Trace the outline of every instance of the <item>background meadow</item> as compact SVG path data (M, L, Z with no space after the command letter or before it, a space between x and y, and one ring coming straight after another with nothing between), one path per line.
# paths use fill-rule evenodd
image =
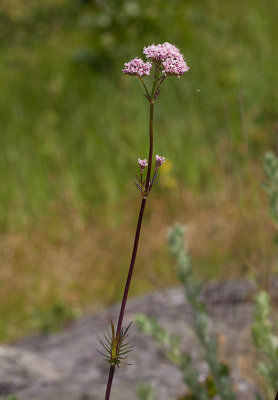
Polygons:
M146 158L148 106L138 81L121 73L123 63L140 54L144 45L168 41L180 47L191 70L179 80L172 78L167 80L157 103L155 113L155 153L166 155L167 162L148 204L137 262L136 275L131 288L132 295L176 284L166 244L166 230L175 220L189 225L188 240L197 275L205 279L247 276L256 279L264 286L270 272L277 271L272 225L267 214L267 199L261 188L263 155L267 150L278 151L278 128L277 21L278 3L270 0L261 3L254 0L245 0L241 3L216 0L171 0L171 7L167 1L125 0L47 0L43 2L15 0L2 0L0 7L0 234L0 340L9 341L38 329L54 330L67 318L98 309L120 299L131 250L140 196L134 184L138 157Z

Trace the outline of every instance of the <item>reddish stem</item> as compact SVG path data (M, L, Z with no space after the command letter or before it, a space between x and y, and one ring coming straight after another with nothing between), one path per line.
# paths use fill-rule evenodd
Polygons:
M108 400L110 398L110 394L113 380L115 370L115 366L111 366L110 368L108 380L107 385L106 391L105 400Z
M142 198L140 210L137 225L133 248L131 260L128 274L122 300L120 312L118 322L116 335L118 335L122 328L123 319L129 290L135 264L137 252L141 229L145 206L146 203L150 180L151 169L153 153L153 113L154 105L153 101L150 101L150 113L149 134L150 138L149 153L148 166L144 197ZM112 386L115 369L115 366L111 366L110 368L106 391L105 400L109 400Z
M149 141L150 139L149 147L149 151L148 166L146 182L145 189L145 193L148 193L149 189L150 178L151 172L152 163L153 149L153 116L154 104L152 100L150 103L150 110L149 129Z
M125 287L121 306L118 323L117 328L117 335L119 334L122 328L122 324L126 305L129 289L131 281L135 263L137 252L140 234L143 217L146 202L146 198L142 199L137 226L134 243L133 249L130 266L127 278Z

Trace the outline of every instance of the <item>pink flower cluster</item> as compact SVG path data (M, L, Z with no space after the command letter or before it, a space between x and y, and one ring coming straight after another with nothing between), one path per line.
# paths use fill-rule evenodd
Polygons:
M138 162L140 167L140 169L142 173L146 166L147 167L148 165L147 161L146 159L142 160L143 159L138 158Z
M129 75L133 75L141 77L148 75L150 75L150 70L151 72L152 65L149 61L145 63L142 59L136 58L124 64L124 68L123 70L124 74Z
M164 61L169 57L174 57L178 54L180 54L180 52L178 48L171 44L167 42L165 42L165 43L157 45L153 44L147 47L144 47L143 52L148 59L152 59L153 61L158 63Z
M157 155L155 156L156 160L156 165L155 163L156 168L160 167L164 162L165 164L165 157Z
M177 47L167 42L156 45L151 45L147 47L144 47L143 52L147 58L153 60L157 64L162 64L163 68L162 72L166 75L174 75L178 76L182 75L189 70L189 68L185 61L183 56L180 51Z
M189 70L189 68L184 58L179 49L175 46L167 42L157 45L153 44L147 47L144 47L143 52L145 56L156 64L162 66L162 72L165 76L169 75L174 76L178 76L182 75ZM144 62L141 58L136 58L124 64L123 72L127 75L134 75L140 77L150 75L150 72L153 65L149 62Z

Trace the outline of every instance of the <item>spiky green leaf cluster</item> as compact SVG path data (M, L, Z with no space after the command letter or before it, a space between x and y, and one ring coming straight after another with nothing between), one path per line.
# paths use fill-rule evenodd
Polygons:
M127 359L127 354L131 351L134 346L128 345L130 344L126 342L128 335L127 333L131 325L131 322L126 329L122 328L120 332L117 334L114 325L112 321L110 321L111 331L110 333L107 327L106 335L104 332L103 335L103 339L98 336L98 340L104 349L105 353L98 350L99 353L104 356L105 361L106 361L113 366L120 366L120 364L127 364L123 361Z

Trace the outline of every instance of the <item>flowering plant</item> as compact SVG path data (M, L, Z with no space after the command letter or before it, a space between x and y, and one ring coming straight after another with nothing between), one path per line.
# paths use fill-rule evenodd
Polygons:
M154 183L157 177L159 167L166 161L163 156L156 155L153 175L151 176L153 157L153 126L154 104L160 92L162 83L169 76L177 76L178 78L189 70L187 63L177 47L167 42L161 44L144 47L143 53L149 61L145 62L141 58L136 58L124 64L123 71L125 75L136 76L142 84L145 92L145 95L150 105L149 128L149 152L148 159L138 159L140 174L137 178L136 186L140 190L142 197L130 265L123 295L117 327L116 330L111 320L111 333L108 331L104 338L99 340L105 351L105 359L110 363L110 368L106 391L105 400L109 400L116 366L120 366L127 357L127 353L131 351L131 346L126 342L127 332L130 325L124 330L122 326L129 289L133 273L141 229L144 212L147 198L151 192ZM148 88L143 77L151 75L151 71L154 71L151 77L152 81L151 87ZM144 170L147 168L146 178L144 179Z

